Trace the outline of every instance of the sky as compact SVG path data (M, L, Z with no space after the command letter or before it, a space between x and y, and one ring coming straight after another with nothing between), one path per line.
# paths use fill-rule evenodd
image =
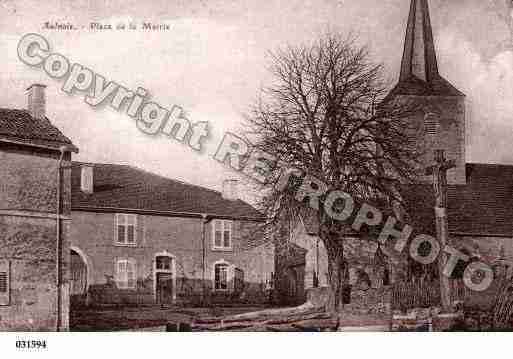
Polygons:
M410 0L207 0L110 1L0 0L0 105L7 108L26 108L25 88L38 81L47 85L47 117L81 149L74 159L79 161L128 164L169 177L220 190L223 179L238 176L212 158L225 132L243 132L243 115L263 85L269 82L267 51L288 45L296 45L311 41L327 31L356 34L362 44L368 44L373 61L384 63L391 84L397 81ZM513 16L511 0L429 0L440 73L467 96L467 162L513 164ZM191 122L208 121L212 133L202 154L181 143L162 135L152 136L142 133L130 117L109 107L93 108L83 101L84 93L66 94L61 90L62 82L49 77L39 68L30 68L18 59L16 49L21 36L31 32L41 34L49 41L51 49L130 89L142 87L148 90L152 100L165 107L182 106ZM117 24L142 21L170 25L168 31L90 31L89 22ZM43 29L46 21L74 24L79 30L65 31Z

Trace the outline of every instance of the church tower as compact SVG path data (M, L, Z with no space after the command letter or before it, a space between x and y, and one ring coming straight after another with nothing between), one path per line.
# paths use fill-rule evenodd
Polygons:
M424 168L434 163L434 150L439 149L444 149L447 158L455 161L457 167L448 171L448 184L465 184L466 180L465 171L465 95L459 91L439 74L428 5L428 0L411 0L399 81L389 94L388 98L413 103L421 109L411 119L414 129L414 136L425 154L422 160Z

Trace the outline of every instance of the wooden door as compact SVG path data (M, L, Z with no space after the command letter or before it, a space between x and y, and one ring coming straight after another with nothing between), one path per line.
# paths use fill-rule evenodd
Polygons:
M161 304L171 304L173 301L173 277L172 273L157 273L156 280L157 281L156 286L157 302Z

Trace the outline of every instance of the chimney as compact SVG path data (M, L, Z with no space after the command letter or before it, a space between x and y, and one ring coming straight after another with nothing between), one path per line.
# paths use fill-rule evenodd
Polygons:
M89 194L93 193L94 180L93 173L93 166L89 164L83 164L81 167L81 191Z
M27 108L32 117L39 119L45 118L46 112L46 104L45 91L46 85L40 84L34 84L27 88L28 94L28 103Z
M222 193L222 197L223 199L232 200L238 200L238 181L235 179L228 179L223 181Z

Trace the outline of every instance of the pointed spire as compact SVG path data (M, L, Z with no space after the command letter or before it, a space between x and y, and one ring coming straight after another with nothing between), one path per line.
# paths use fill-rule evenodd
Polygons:
M429 13L428 0L411 0L410 10L406 33L405 43L401 67L400 82L409 79L412 75L424 81L429 82L438 77L438 68Z

